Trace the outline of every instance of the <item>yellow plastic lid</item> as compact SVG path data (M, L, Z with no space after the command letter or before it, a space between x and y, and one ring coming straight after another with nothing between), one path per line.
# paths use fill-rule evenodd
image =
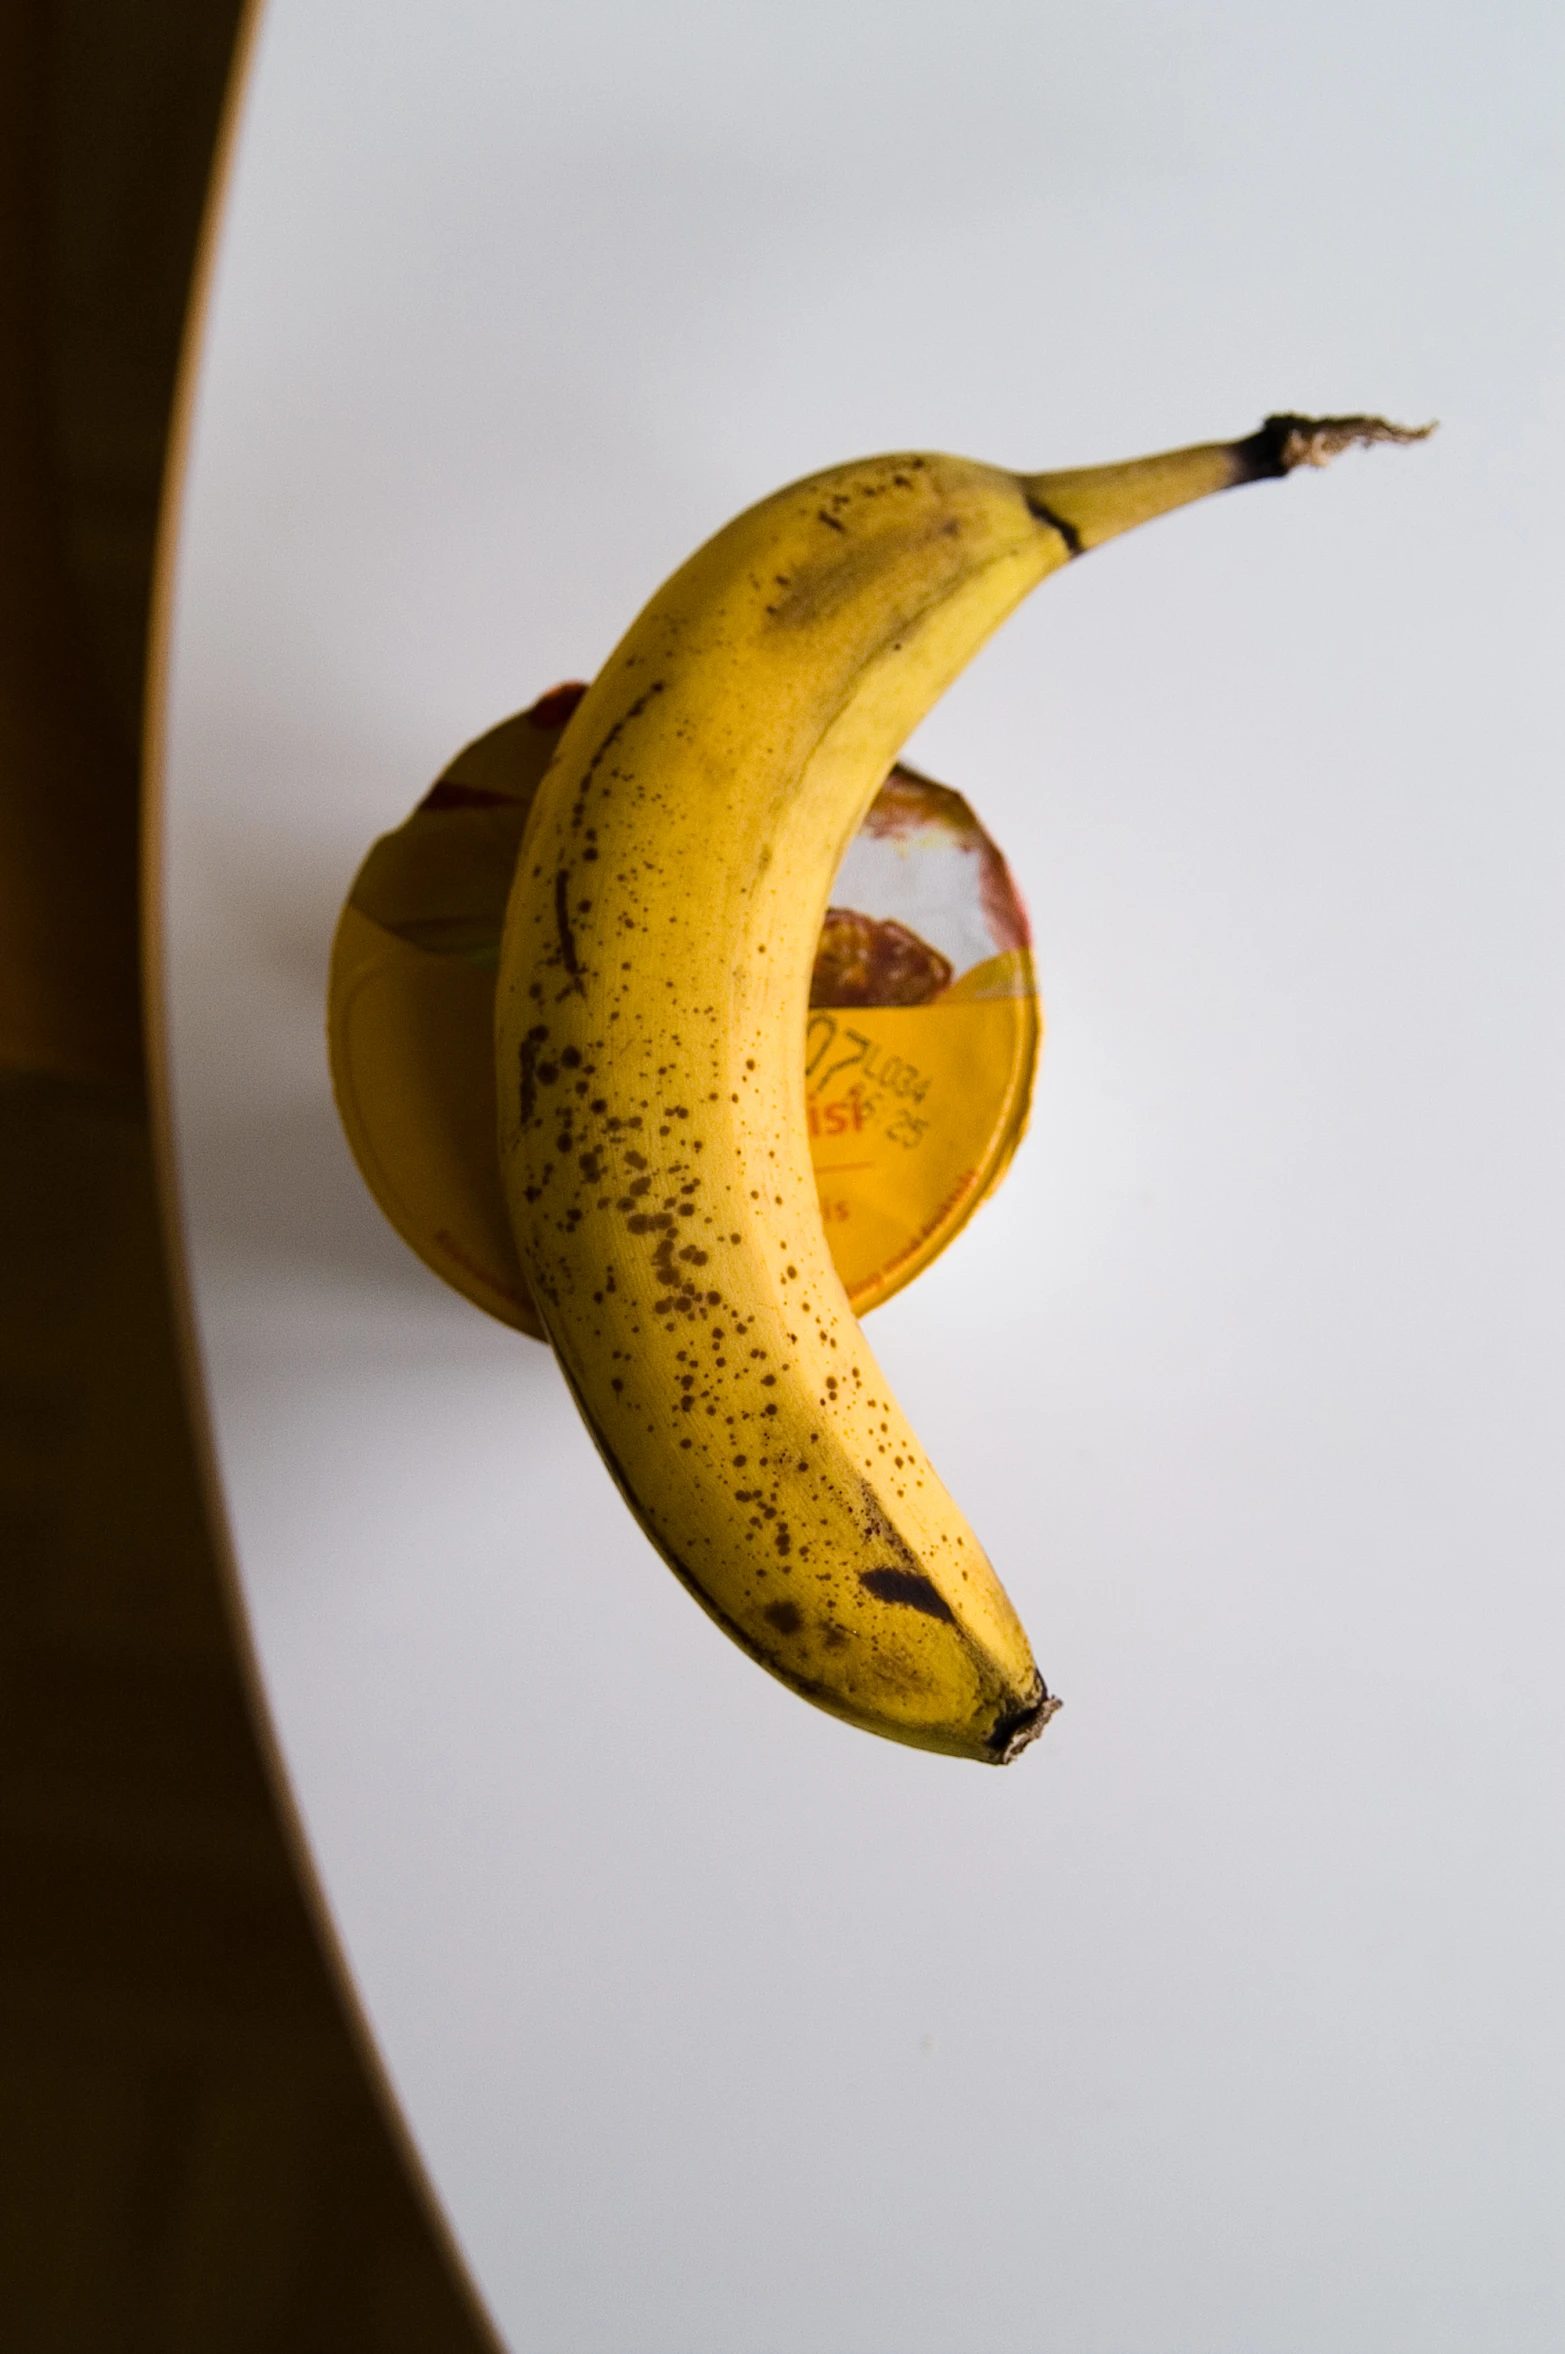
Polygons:
M892 771L840 867L817 952L805 1049L811 1149L831 1254L858 1314L899 1291L944 1249L1003 1175L1025 1128L1042 1032L1026 915L1003 858L961 795L900 765ZM546 1338L515 1253L498 1168L493 1036L495 978L504 910L528 809L583 687L559 687L462 750L406 822L371 846L338 922L328 986L328 1042L338 1112L363 1177L386 1216L419 1258L464 1296L518 1330Z

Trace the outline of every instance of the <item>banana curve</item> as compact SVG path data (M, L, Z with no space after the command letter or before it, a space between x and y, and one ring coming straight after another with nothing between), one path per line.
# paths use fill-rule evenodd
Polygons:
M932 462L887 460L810 485L785 517L745 518L699 553L634 627L575 716L522 851L501 964L502 1134L519 1246L573 1391L625 1496L658 1549L728 1632L805 1697L893 1737L986 1757L1009 1751L1049 1702L1004 1593L891 1398L828 1260L808 1164L801 1072L810 947L838 860L875 788L875 766L1047 562L1065 560L1063 544L1031 519L1013 481L958 466L935 488ZM939 623L966 603L955 635Z
M1039 1733L1055 1708L1004 1589L889 1392L830 1263L808 1163L801 1052L812 947L839 858L906 735L1018 601L1074 552L1158 511L1249 478L1231 444L1122 468L1024 478L942 456L894 456L836 469L764 500L696 552L639 616L575 714L533 810L508 911L496 1012L501 1154L519 1251L571 1388L610 1470L651 1541L726 1633L804 1698L886 1738L1002 1763Z

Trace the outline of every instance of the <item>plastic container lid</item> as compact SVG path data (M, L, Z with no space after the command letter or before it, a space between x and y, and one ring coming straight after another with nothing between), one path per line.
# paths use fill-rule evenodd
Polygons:
M1043 1029L1025 913L1003 858L961 795L900 765L892 771L840 866L817 951L805 1045L810 1144L827 1238L855 1313L891 1297L943 1251L1005 1172L1025 1127ZM495 983L504 910L528 808L584 687L561 686L459 752L406 823L371 846L338 922L329 975L328 1030L333 1085L342 1123L364 1179L389 1221L424 1262L465 1297L518 1330L547 1338L515 1253L498 1166L493 1034Z

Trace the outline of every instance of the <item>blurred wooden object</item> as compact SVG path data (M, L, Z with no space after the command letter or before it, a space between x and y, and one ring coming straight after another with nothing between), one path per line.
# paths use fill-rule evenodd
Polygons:
M229 85L247 28L240 0L0 0L0 2006L0 2340L28 2354L462 2354L495 2346L423 2183L337 1970L269 1752L204 1461L202 1409L180 1339L181 1274L165 1239L145 1070L137 844L154 551L184 329Z

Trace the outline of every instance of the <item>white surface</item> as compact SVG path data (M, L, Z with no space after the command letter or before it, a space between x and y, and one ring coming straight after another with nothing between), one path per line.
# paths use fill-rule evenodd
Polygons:
M240 160L204 383L183 579L170 840L178 1105L202 1319L239 1550L282 1738L364 1995L458 2228L517 2354L1551 2354L1565 2336L1560 1674L1565 1290L1560 729L1559 18L1545 4L1313 6L665 0L273 0ZM1027 607L918 736L918 763L971 793L1031 897L1051 1025L1034 1133L999 1201L872 1333L896 1385L1007 1579L1066 1711L1006 1775L883 1746L806 1709L727 1646L649 1553L612 1493L544 1355L444 1295L381 1225L334 1130L320 1032L329 927L358 857L466 738L601 655L660 576L735 508L809 467L877 447L942 446L1025 467L1089 462L1251 428L1272 407L1443 417L1436 443L1210 503L1077 566Z

